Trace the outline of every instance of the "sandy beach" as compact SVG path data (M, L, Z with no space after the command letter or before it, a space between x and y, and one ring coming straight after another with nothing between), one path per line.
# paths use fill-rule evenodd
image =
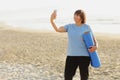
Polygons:
M0 27L0 80L64 80L64 68L66 55L67 43L67 33L61 33L46 31L36 31L19 29L6 27ZM111 34L99 33L95 33L96 38L99 44L98 53L101 60L102 65L100 68L96 69L90 66L90 74L89 79L92 80L120 80L120 54L119 56L120 50L120 35ZM76 73L74 80L79 80L79 73ZM77 70L78 72L80 71L78 70Z

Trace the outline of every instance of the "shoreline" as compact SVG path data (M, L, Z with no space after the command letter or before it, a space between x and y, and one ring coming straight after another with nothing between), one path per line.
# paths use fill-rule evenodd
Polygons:
M96 37L100 37L102 39L107 39L105 38L109 39L112 38L116 39L120 39L120 34L108 33L95 32L94 34Z
M33 29L20 27L0 27L0 30L7 30L20 32L24 32L37 33L58 33L59 35L59 32L55 32L54 30L47 30ZM120 39L120 34L118 33L119 34L115 33L99 32L95 32L94 30L94 35L98 37L99 37L103 38L101 37L106 38L111 38Z

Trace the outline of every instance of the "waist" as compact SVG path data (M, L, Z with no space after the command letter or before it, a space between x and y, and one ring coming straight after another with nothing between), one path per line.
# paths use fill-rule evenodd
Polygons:
M86 62L91 60L89 56L67 56L67 58L69 61L73 62L80 61L78 62L82 61L80 62Z

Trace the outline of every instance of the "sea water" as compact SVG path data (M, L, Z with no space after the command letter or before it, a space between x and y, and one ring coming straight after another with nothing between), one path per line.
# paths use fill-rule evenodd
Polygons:
M44 17L44 14L39 12L26 13L22 12L24 13L20 12L22 13L8 13L10 14L5 13L3 16L3 14L1 15L0 13L0 24L4 24L3 23L9 26L16 27L20 27L28 29L46 30L49 30L54 31L54 30L51 25L50 22L50 16L47 12ZM109 33L120 34L120 17L115 17L111 16L111 17L94 16L88 16L87 19L87 24L89 24L95 33L96 32L100 32ZM67 16L61 17L58 16L55 22L56 22L56 24L58 27L63 26L70 23L74 23L73 17L72 16L70 17Z

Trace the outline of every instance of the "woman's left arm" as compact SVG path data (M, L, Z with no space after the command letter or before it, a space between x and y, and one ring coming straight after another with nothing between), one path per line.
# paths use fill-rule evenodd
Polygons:
M98 43L95 37L93 35L94 44L95 42L94 46L91 46L89 50L88 48L89 52L95 52L93 51L97 50L98 46Z
M93 34L94 45L92 46L88 49L90 53L91 52L95 52L93 51L97 50L98 46L98 43L96 39L92 30L90 26L88 28L90 32L91 30L92 36Z
M98 43L95 37L93 37L94 43L94 47L95 45L97 49L98 47Z

